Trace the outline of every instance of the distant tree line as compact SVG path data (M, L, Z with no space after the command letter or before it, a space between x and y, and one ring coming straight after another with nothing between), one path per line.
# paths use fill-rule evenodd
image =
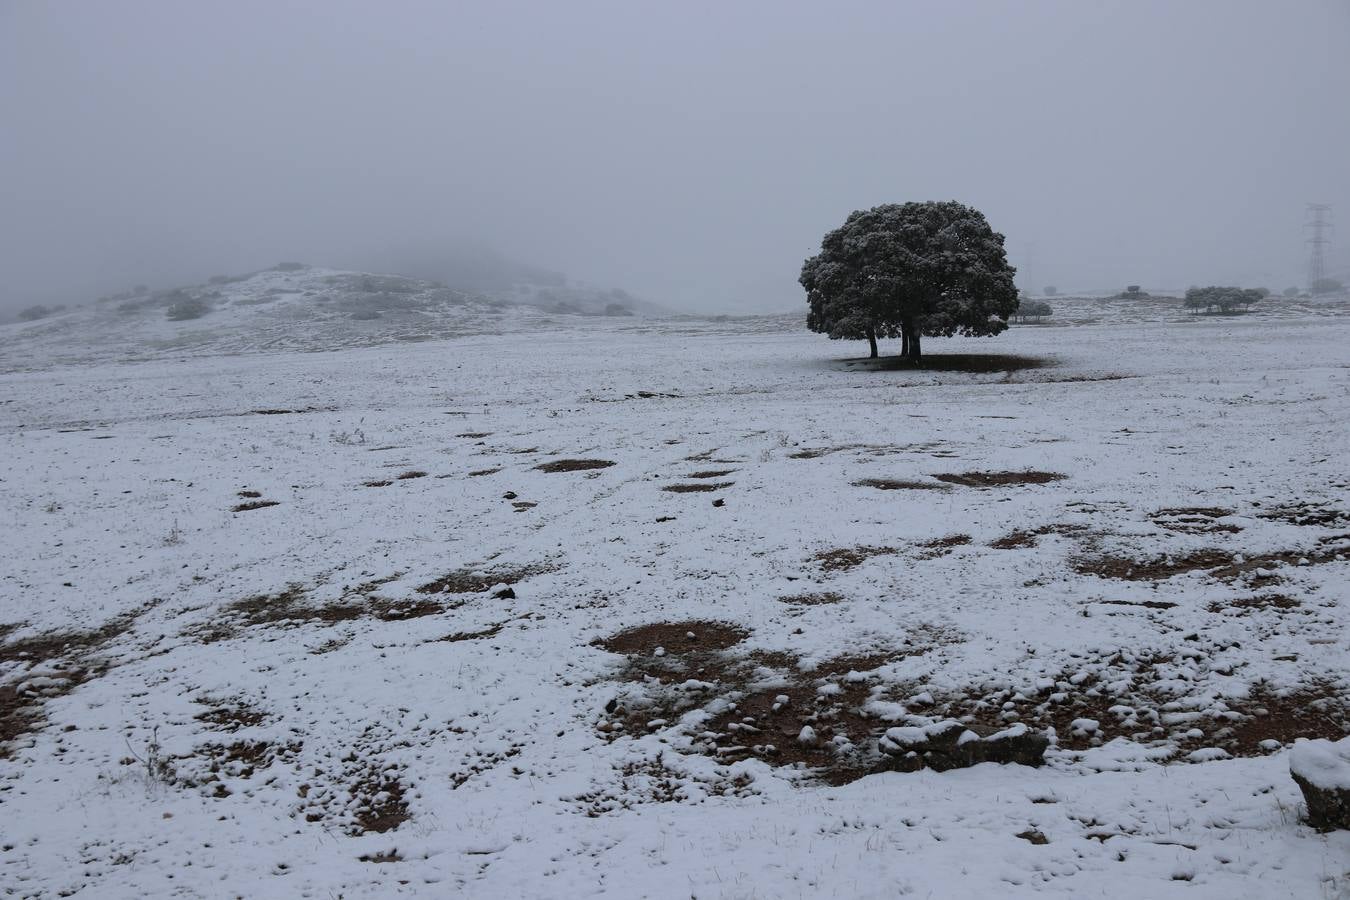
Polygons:
M1039 321L1041 317L1052 315L1053 311L1051 306L1048 302L1035 300L1022 299L1013 314L1013 319L1020 323L1025 323L1029 318Z
M1242 288L1234 286L1190 287L1186 292L1184 300L1185 307L1195 313L1201 312L1210 313L1216 311L1228 315L1239 308L1244 312L1252 304L1260 301L1269 295L1269 290L1265 288Z

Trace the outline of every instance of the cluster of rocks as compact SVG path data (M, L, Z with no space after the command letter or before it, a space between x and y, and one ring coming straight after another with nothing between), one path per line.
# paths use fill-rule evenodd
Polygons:
M926 725L889 728L879 742L879 749L892 760L892 768L898 771L910 772L925 768L941 771L972 766L981 762L1012 763L1038 767L1042 765L1049 740L1045 734L1033 731L1021 723L986 736L981 736L961 723L950 719Z

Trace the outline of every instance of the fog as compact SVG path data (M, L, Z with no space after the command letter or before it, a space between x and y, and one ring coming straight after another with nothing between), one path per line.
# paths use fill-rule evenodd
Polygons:
M478 247L682 310L743 312L805 308L796 278L802 259L854 208L907 200L956 199L979 208L1005 236L1023 288L1074 290L1228 282L1281 288L1306 281L1305 204L1322 201L1350 219L1350 5L1343 0L1108 2L564 3L17 2L0 3L0 304L75 303L140 282L159 287L296 260L348 268L423 267ZM1332 274L1346 273L1350 226L1336 233L1327 258Z

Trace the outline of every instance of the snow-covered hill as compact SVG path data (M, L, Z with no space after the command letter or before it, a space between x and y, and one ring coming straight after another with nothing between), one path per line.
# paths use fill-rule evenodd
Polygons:
M12 371L66 363L217 355L275 350L325 350L549 328L562 316L631 321L636 316L662 311L619 290L604 291L580 286L516 284L507 289L485 293L457 290L432 280L285 264L275 268L240 277L215 277L204 284L159 291L140 289L102 298L98 302L34 321L0 325L0 369Z

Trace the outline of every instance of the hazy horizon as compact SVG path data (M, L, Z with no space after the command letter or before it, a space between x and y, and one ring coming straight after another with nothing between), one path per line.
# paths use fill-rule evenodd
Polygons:
M1350 122L1336 112L1350 78L1350 4L1326 0L1283 6L1254 2L985 3L712 4L322 4L238 2L216 8L160 2L57 4L12 2L0 7L0 178L5 212L0 222L0 313L36 303L80 303L139 282L164 286L296 260L343 268L389 269L391 261L435 265L444 249L478 248L680 310L749 312L804 308L798 266L851 210L887 202L952 198L979 208L1005 236L1024 290L1089 291L1135 284L1164 289L1219 282L1282 288L1306 282L1305 204L1319 201L1350 217ZM1346 275L1350 227L1332 233L1328 270Z

